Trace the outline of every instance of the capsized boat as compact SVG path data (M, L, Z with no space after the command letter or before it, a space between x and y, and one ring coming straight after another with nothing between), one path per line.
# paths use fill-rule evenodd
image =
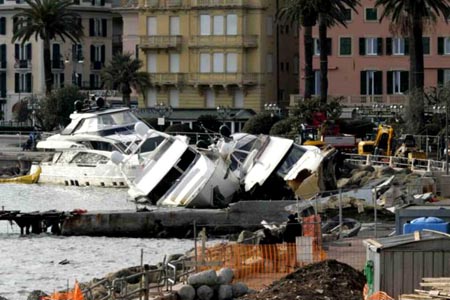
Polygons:
M321 191L335 189L336 185L334 166L334 156L338 152L333 148L322 150L314 146L303 146L296 144L293 140L266 135L254 135L242 133L232 135L232 141L222 140L222 143L231 143L233 150L230 155L231 163L231 169L240 180L248 197L255 199L291 199L297 196L303 198L309 198Z
M130 180L134 179L140 166L140 160L154 150L163 138L156 136L142 141L134 130L134 125L140 120L127 108L106 108L102 100L97 100L97 106L83 107L76 103L76 111L70 115L71 123L59 133L37 143L37 149L41 151L50 151L54 153L51 159L32 166L31 173L39 166L42 170L39 180L40 183L48 183L81 186L120 187L127 187L127 182L123 174ZM113 150L127 155L133 153L135 154L127 160L127 165L120 169L110 161ZM140 151L134 151L137 147Z
M41 172L41 168L37 167L33 173L27 175L17 176L5 178L0 178L0 183L13 183L28 184L32 184L37 183Z
M226 207L233 199L239 188L239 180L230 169L223 155L216 149L199 149L189 145L187 136L171 136L149 128L145 124L138 122L135 127L135 131L140 135L142 140L155 136L163 137L164 139L158 146L143 162L143 166L137 176L130 184L129 193L130 197L142 203L142 199L152 204L163 206L181 206L191 208L197 208ZM125 165L130 156L114 152L111 159L120 166Z

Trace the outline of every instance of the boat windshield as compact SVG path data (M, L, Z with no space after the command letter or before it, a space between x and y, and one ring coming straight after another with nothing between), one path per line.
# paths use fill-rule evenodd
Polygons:
M165 137L161 136L157 135L159 136L154 136L147 139L145 141L141 146L139 150L140 153L144 153L154 151L158 146L160 144L165 140ZM116 145L120 150L123 153L127 154L131 154L138 146L138 145L141 141L142 140L138 140L134 141L125 143L119 143ZM130 147L131 143L135 144L134 145Z
M230 169L234 171L236 169L243 163L248 156L251 151L255 149L259 150L264 143L265 139L257 136L251 135L247 135L238 140L236 144L235 149L231 155L231 160Z
M110 113L100 114L87 118L83 119L79 122L73 121L63 130L61 134L65 135L66 134L92 133L110 129L132 125L139 121L139 119L129 111L119 111Z
M284 177L287 175L292 168L300 159L307 151L308 150L295 144L291 147L291 148L287 153L283 159L280 165L277 167L276 171L279 176Z

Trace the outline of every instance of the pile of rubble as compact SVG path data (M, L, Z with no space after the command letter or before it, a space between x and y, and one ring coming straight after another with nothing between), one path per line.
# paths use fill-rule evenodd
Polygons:
M345 264L334 260L328 260L312 264L299 269L276 282L267 288L257 293L248 294L240 298L241 300L273 299L319 300L336 300L340 299L353 300L359 300L363 299L363 289L366 281L364 275L360 272Z

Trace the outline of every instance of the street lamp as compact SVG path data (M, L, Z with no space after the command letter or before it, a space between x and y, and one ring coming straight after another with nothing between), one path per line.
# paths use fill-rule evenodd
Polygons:
M271 117L275 117L273 116L275 115L279 116L281 112L281 108L275 103L268 103L264 104L264 109L271 112Z
M155 108L158 113L159 116L158 121L158 125L162 127L163 126L165 125L165 118L169 117L173 111L173 109L170 105L168 106L164 103L161 102L161 103L156 104Z
M449 141L448 140L448 113L449 115L448 105L443 105L445 106L433 106L433 110L437 111L439 113L445 112L445 160L446 164L445 167L446 175L449 175L449 164L448 145Z

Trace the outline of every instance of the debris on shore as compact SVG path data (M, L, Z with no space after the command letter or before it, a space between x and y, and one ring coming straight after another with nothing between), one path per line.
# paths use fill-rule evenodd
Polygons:
M275 282L267 288L256 293L248 294L238 299L247 300L270 299L285 299L308 300L336 300L340 299L353 300L358 300L363 299L363 289L366 282L365 276L360 272L348 265L334 260L327 260L320 262L311 264L299 269L279 280Z

